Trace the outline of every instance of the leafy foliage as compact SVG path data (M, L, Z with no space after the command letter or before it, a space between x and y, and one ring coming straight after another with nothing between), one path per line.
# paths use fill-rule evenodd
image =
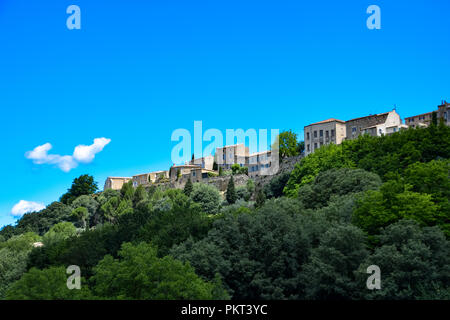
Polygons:
M91 298L91 295L87 286L82 284L80 290L70 290L67 286L67 277L65 267L53 267L48 269L40 270L33 268L22 276L22 278L13 284L9 289L6 295L6 299L11 300L78 300Z
M71 188L65 194L61 196L60 201L65 204L70 205L74 200L80 196L84 195L88 195L92 194L96 192L98 188L98 186L93 177L86 174L74 179Z
M208 214L214 214L218 212L221 197L219 191L214 187L210 185L201 183L195 183L193 186L193 190L190 196L192 200L200 205L203 211Z
M196 275L192 267L188 264L184 264L176 260L169 256L162 258L157 258L157 249L148 244L142 243L135 245L128 243L124 243L119 253L119 259L115 259L109 255L105 256L95 269L95 274L92 278L94 285L94 290L95 294L101 297L111 299L149 299L153 300L192 299L209 299L213 298L213 284L205 282Z

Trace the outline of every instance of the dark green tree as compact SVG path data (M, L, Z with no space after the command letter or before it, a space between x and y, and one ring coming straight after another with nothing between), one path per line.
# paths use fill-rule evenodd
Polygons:
M48 269L40 270L33 268L23 275L21 279L14 283L7 292L6 299L11 300L73 300L88 299L92 298L89 290L86 284L83 284L83 277L82 279L81 290L75 289L72 290L67 287L67 278L66 269L63 267L52 267Z
M139 185L135 190L133 198L133 205L135 208L137 204L142 201L148 200L148 194L143 185Z
M233 176L231 176L229 181L228 184L226 192L226 199L229 204L233 204L236 202L237 198L237 196L234 181Z
M88 195L92 194L96 192L98 188L97 184L92 176L86 174L74 179L71 188L65 194L61 196L60 201L65 204L70 204L78 197L82 195Z
M255 206L258 208L263 206L265 202L266 198L266 197L262 189L259 189L257 193L255 201L256 201Z
M193 189L193 185L191 180L190 177L189 178L184 187L184 190L183 191L185 195L189 197L191 194Z
M120 189L121 197L123 200L132 201L133 199L135 190L133 186L133 182L131 180L128 182L123 184L121 190Z
M450 296L449 286L450 266L450 243L438 227L429 227L421 228L416 222L409 220L402 220L385 228L380 235L380 245L361 265L357 274L359 285L363 289L367 279L366 268L371 265L377 265L381 271L381 290L361 290L365 299L400 300L433 299L448 300Z
M214 285L203 280L196 275L193 268L189 264L178 261L169 256L162 258L158 258L156 249L149 244L142 242L136 245L129 243L123 244L119 254L119 259L115 259L109 255L105 256L95 269L95 274L92 278L94 285L94 291L97 296L109 299L129 299L152 300L213 299L213 294Z
M201 183L196 183L193 185L193 189L191 193L190 198L201 206L203 212L210 214L216 214L219 209L221 198L220 194L216 187L207 184Z

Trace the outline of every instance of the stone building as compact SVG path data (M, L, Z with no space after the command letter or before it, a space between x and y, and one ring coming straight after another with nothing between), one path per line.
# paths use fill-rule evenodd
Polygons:
M170 168L169 173L169 177L171 181L187 181L190 177L192 182L200 182L204 179L206 179L211 175L217 174L215 171L203 168L201 166L197 165L185 164L187 165L175 165Z
M104 189L104 191L108 189L119 190L122 188L123 184L124 184L132 180L132 178L130 177L108 177L105 182Z
M432 120L432 112L427 112L429 113L425 113L405 118L405 124L409 127L415 128L416 127L426 127L430 125Z
M449 103L446 101L442 101L441 105L438 106L437 116L438 118L438 122L440 119L448 126L450 126L450 103Z
M432 123L433 113L434 112L436 113L437 122L443 121L445 125L450 125L450 103L443 100L436 111L425 113L408 117L405 118L405 124L410 127L414 128L421 127L427 127Z
M379 136L396 132L400 130L402 126L400 115L394 110L392 111L373 115L352 119L345 122L346 126L346 139L354 139L364 134L368 134L372 136Z
M259 152L251 154L248 156L248 160L246 160L246 165L248 168L248 176L250 177L254 177L263 174L268 174L268 172L272 165L272 153L270 150L268 151Z
M159 181L160 180L168 179L169 177L169 172L167 171L161 170L163 171L158 171L137 175L133 176L132 178L133 182L133 186L136 187L140 185L142 185L146 186Z
M189 164L192 165L198 165L205 169L212 170L213 170L214 158L215 157L211 155L200 158L197 158L190 161Z
M310 154L323 145L326 145L331 143L338 144L342 143L346 136L346 128L345 121L340 120L332 118L326 120L314 123L304 127L305 154L306 155Z
M219 168L221 167L225 170L229 170L233 164L238 164L242 166L246 166L249 154L249 148L242 144L237 144L235 145L225 146L220 148L216 148L215 156L215 160Z

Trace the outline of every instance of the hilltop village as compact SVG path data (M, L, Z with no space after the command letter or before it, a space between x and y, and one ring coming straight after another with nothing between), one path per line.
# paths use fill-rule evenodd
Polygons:
M236 144L216 148L215 154L206 156L202 158L194 158L185 164L172 166L167 170L163 170L139 174L129 177L108 177L105 182L104 189L120 190L125 183L132 181L134 188L140 185L147 186L153 184L165 184L170 183L172 187L182 188L189 179L193 182L208 182L214 177L221 176L223 172L230 171L234 167L244 168L246 173L249 178L259 177L270 168L274 163L278 163L278 159L272 158L272 150L250 153L248 147L243 144ZM345 140L353 140L364 134L375 136L389 135L408 128L425 127L430 125L434 115L437 121L443 121L448 127L450 123L450 103L443 100L436 110L427 113L406 117L403 121L395 109L391 111L352 119L346 121L332 118L310 124L304 127L304 140L305 148L302 156L306 156L324 145L333 144L340 144ZM219 190L224 188L219 186Z

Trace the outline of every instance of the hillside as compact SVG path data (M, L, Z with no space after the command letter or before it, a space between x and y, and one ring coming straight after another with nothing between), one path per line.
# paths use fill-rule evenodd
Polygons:
M4 227L0 232L0 299L450 299L450 293L450 127L432 125L427 128L411 129L380 137L365 136L337 145L325 146L298 161L291 172L287 170L274 177L227 188L224 196L212 185L196 183L184 189L162 189L157 186L133 188L130 182L119 191L111 190L95 193L97 186L92 177L85 175L77 179L66 194L40 212L26 214L13 226ZM81 271L81 290L68 290L66 286L66 268L71 265L79 266ZM367 290L367 266L378 265L382 275L381 290Z

